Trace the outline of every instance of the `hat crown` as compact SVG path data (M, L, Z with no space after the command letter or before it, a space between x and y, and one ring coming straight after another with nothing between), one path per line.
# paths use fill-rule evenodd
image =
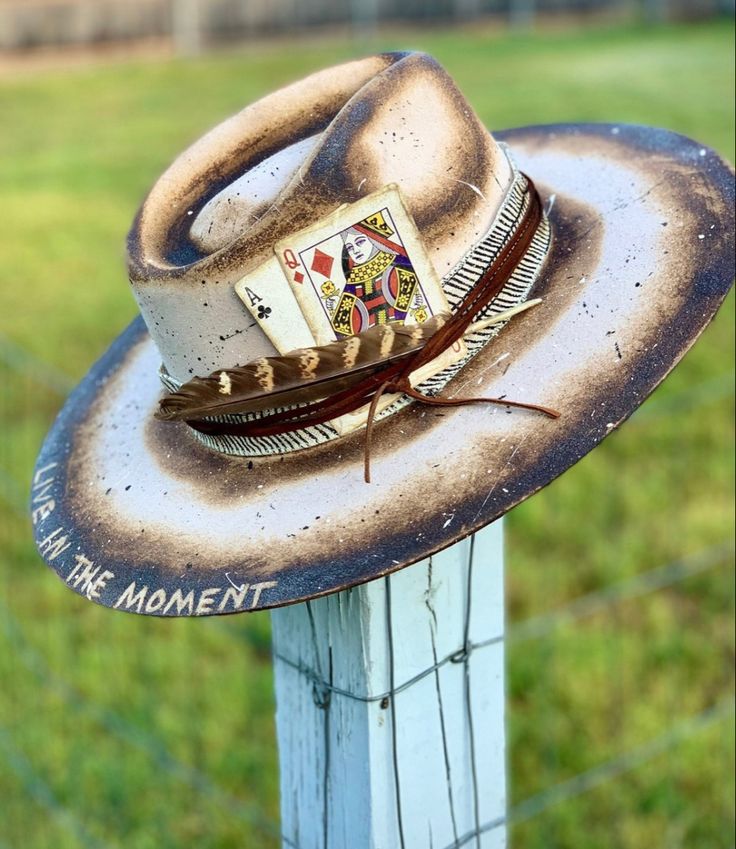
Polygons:
M130 280L144 319L170 373L180 381L276 352L274 347L234 293L234 284L273 256L273 244L336 210L392 183L398 185L437 273L444 276L485 232L495 216L512 176L506 157L473 112L452 80L435 60L422 53L394 53L372 57L322 71L262 99L221 124L184 152L155 184L137 216L128 238Z

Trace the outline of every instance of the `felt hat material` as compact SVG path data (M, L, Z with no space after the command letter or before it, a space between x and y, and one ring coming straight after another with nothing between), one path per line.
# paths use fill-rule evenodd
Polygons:
M528 127L491 135L481 127L449 78L433 60L412 54L383 56L350 64L345 72L327 71L261 101L215 130L185 153L153 189L135 221L129 242L131 281L143 314L116 341L71 395L48 436L37 463L31 498L36 542L42 556L73 590L111 608L155 615L205 615L265 608L307 599L370 580L427 557L496 519L574 464L631 414L671 370L706 326L732 284L734 174L715 152L672 132L620 125L562 125ZM268 261L276 241L337 206L397 180L439 275L444 276L492 222L510 179L497 140L506 143L522 171L534 180L550 218L553 245L531 292L544 304L515 319L464 367L447 387L454 393L535 401L562 411L558 421L503 407L408 407L375 426L371 485L363 483L361 431L296 453L249 459L216 453L197 443L186 424L155 421L161 360L180 380L274 352L269 339L252 323L232 288L247 270ZM380 141L426 128L423 142L403 141L389 154ZM428 119L438 108L451 117L436 143L427 140L438 122ZM456 171L446 185L438 177L437 148ZM266 180L258 164L269 161L290 173Z

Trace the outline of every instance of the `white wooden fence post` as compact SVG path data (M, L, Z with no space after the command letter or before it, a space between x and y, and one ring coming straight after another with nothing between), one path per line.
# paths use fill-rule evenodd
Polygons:
M443 849L460 845L476 849L499 849L505 845L504 632L502 524L500 520L477 534L418 564L354 589L272 612L283 845L292 849Z

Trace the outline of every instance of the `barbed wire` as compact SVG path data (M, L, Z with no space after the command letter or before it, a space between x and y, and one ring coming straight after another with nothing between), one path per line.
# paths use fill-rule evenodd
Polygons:
M571 799L637 768L648 761L712 726L734 716L735 708L732 697L723 700L695 715L677 723L658 736L624 753L535 795L526 799L512 808L510 819L513 823L525 822L552 806Z
M606 610L612 606L658 590L673 586L689 578L728 563L727 557L734 552L733 542L728 541L664 565L651 569L576 599L550 613L532 617L510 626L505 635L506 640L513 643L545 637L565 623L570 623ZM301 662L297 662L279 652L273 652L276 658L309 679L316 692L325 692L366 703L386 701L406 690L449 663L464 662L467 653L503 642L504 636L500 635L484 641L474 642L468 641L464 649L450 653L427 668L388 691L372 694L355 693L330 683L319 671Z
M728 543L716 546L658 568L652 569L599 591L586 595L551 613L522 622L509 629L508 637L512 642L542 638L563 623L569 623L602 611L614 604L670 586L722 564L734 546ZM116 713L100 707L74 692L70 685L51 673L36 654L31 664L25 662L44 684L62 690L62 695L77 706L82 702L86 711L127 743L145 751L157 764L197 789L214 796L231 810L246 804L211 781L207 776L177 760L161 747L160 741L124 720ZM514 808L507 819L510 823L530 817L533 809L539 812L550 806L563 794L581 793L586 788L600 782L603 776L615 777L635 757L642 758L648 751L658 751L666 740L672 739L674 745L682 735L682 725L646 746L608 762L563 784L530 798ZM456 652L445 657L417 675L397 686L390 692L366 696L354 694L333 685L315 670L308 669L278 655L281 660L294 666L307 675L320 693L328 692L362 701L383 701L405 690L448 663L465 661L465 652ZM261 818L261 825L270 836L278 837L278 825L248 807L239 814L248 824L255 825L254 816ZM22 629L7 608L0 601L0 618L6 631L9 624L13 629L17 643ZM457 847L505 822L507 818L499 818L458 839ZM707 712L690 723L695 733L713 712ZM499 642L503 638L499 637L471 646L475 649ZM298 844L281 834L281 839L293 849L298 849ZM22 507L16 503L17 512L22 512Z
M311 681L317 698L321 698L319 694L328 692L335 695L341 696L364 703L383 702L388 702L392 697L405 691L440 669L448 663L465 663L467 653L501 643L505 637L501 635L484 641L474 642L469 641L464 648L450 653L434 664L426 668L409 679L390 689L376 694L359 694L332 684L323 677L318 671L301 662L297 662L277 651L273 651L273 656Z
M506 824L512 825L526 822L553 806L564 803L635 769L712 726L734 716L734 701L724 700L716 705L675 725L662 734L618 756L524 800L511 808L508 815L482 824L449 844L445 849L459 849L475 838ZM13 747L6 729L0 726L0 746L4 749L6 760L17 773L30 794L79 837L84 846L97 848L110 845L94 840L70 810L61 805L24 756ZM298 843L284 835L272 834L294 849L299 849Z

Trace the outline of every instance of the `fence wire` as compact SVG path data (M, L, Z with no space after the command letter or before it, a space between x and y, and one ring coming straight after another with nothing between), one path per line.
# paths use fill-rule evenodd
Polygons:
M482 835L505 826L525 822L554 806L607 783L653 759L707 728L734 716L733 700L726 699L671 727L660 735L609 760L526 799L511 808L505 815L483 823L479 819L479 786L475 758L476 753L473 712L470 696L470 657L475 651L502 641L503 636L476 644L468 639L471 612L474 538L472 538L466 578L463 641L459 649L399 685L394 679L394 643L392 617L391 574L384 578L386 609L387 642L389 655L389 691L367 694L350 692L333 684L331 672L327 677L319 663L320 652L310 602L306 602L316 662L315 667L295 662L278 652L274 654L280 661L297 670L311 687L315 704L323 713L323 825L327 830L330 771L330 713L333 695L363 703L380 702L382 707L390 710L392 757L397 831L400 849L405 849L398 747L398 706L396 697L449 662L463 663L465 676L464 702L469 743L471 784L473 797L474 828L455 838L445 849L458 849L475 840L479 849ZM613 607L623 601L668 587L727 563L734 545L723 544L670 564L653 569L605 589L583 597L549 615L536 617L509 629L509 638L518 641L544 638L564 623L571 623ZM301 849L298 838L285 834L281 840L292 849ZM443 748L447 748L444 723L441 727ZM330 845L326 830L323 846Z
M11 610L0 599L0 626L21 662L42 687L48 688L125 744L146 753L156 767L215 801L246 825L295 849L300 849L298 841L280 832L279 825L263 815L260 810L214 782L207 774L176 759L156 735L76 691L68 681L53 672L27 638L23 628ZM551 808L613 780L672 749L711 726L733 718L733 701L725 700L677 724L643 744L526 799L509 809L507 816L483 823L479 821L477 776L473 760L474 829L457 837L446 849L457 849L504 825L525 822ZM647 571L575 600L551 612L510 626L505 638L514 643L542 639L561 626L574 624L587 617L609 611L621 602L672 587L689 578L726 564L733 556L734 544L730 541ZM471 556L463 646L406 681L395 682L391 662L389 691L362 696L333 685L330 671L297 664L277 653L279 660L293 666L308 679L325 713L325 769L329 767L329 709L332 696L367 702L381 701L392 707L395 697L451 662L465 665L467 719L472 739L473 720L469 696L470 678L468 661L472 653L502 641L502 637L476 643L469 641ZM24 790L85 848L108 849L111 845L96 838L79 818L57 799L51 787L15 743L8 728L0 724L0 753ZM634 418L642 422L681 409L708 404L734 394L732 372L671 396L666 401L649 403ZM61 396L71 389L71 378L52 369L0 334L0 362ZM25 514L25 494L16 480L0 467L0 496L19 516ZM391 710L395 787L399 838L404 849L395 710ZM391 629L390 576L385 579L390 654L393 659L393 635Z
M510 808L508 816L482 824L476 831L466 833L458 840L449 845L445 849L459 849L479 835L489 832L505 824L513 825L528 821L552 807L577 797L634 770L705 730L734 717L734 701L724 700L692 717L676 724L662 734L608 761L530 797Z
M212 799L227 809L228 814L272 837L279 836L278 826L262 814L259 809L221 787L210 779L208 775L174 757L157 736L139 725L131 722L115 711L101 705L79 693L66 679L53 672L27 638L21 624L4 602L0 598L0 628L24 667L38 680L40 686L51 690L77 712L83 714L125 744L142 752L152 761L155 767ZM41 784L41 777L27 764L26 776L35 776Z
M91 835L87 828L70 809L60 803L51 790L21 751L17 749L7 728L0 725L0 751L3 761L17 777L27 793L48 813L50 817L58 822L64 830L75 836L79 843L87 849L113 849L110 843L100 841Z
M74 382L72 377L57 367L35 356L23 347L4 334L0 332L0 362L12 370L18 373L60 396L65 396L74 388Z

